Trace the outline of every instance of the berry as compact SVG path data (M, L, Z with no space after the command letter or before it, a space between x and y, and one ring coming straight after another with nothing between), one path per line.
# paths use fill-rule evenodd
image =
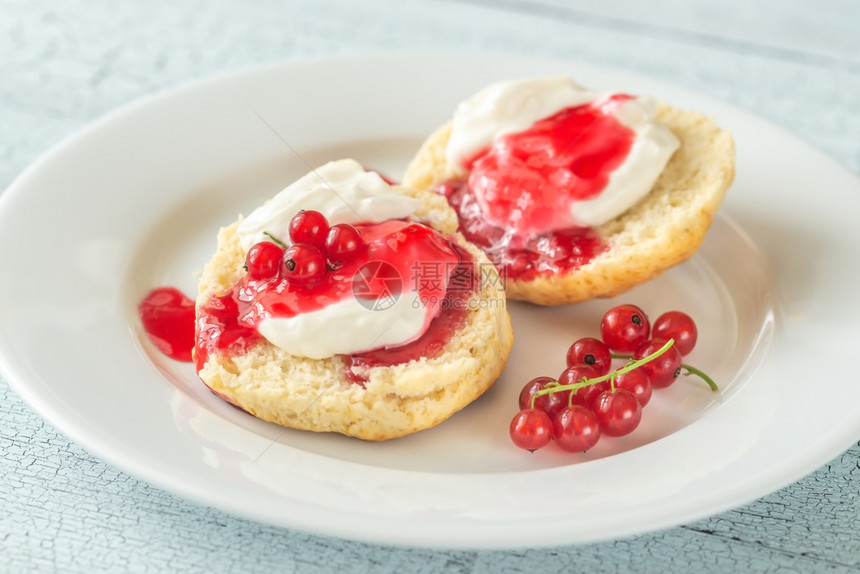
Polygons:
M322 279L326 271L326 260L320 250L313 246L307 244L299 243L288 247L284 253L283 257L282 274L290 283L300 287L307 286L317 282Z
M359 231L351 225L347 224L336 224L330 228L325 240L325 252L330 262L336 265L341 264L351 259L364 249L365 244Z
M585 379L591 379L600 376L593 367L581 364L566 368L558 378L558 382L562 385L566 385L578 383Z
M603 381L585 387L578 390L574 395L570 402L573 404L578 404L591 409L597 397L604 391L610 390L611 386L609 381Z
M646 372L640 367L618 375L615 379L615 387L619 389L623 389L632 393L637 399L642 407L646 406L652 395L653 390Z
M673 345L657 358L644 364L640 367L648 376L649 382L653 388L665 388L672 384L681 372L682 356ZM649 339L641 344L634 352L634 359L639 360L657 351L668 342L661 339Z
M638 425L641 420L642 407L636 397L628 391L621 389L616 389L612 391L606 391L597 397L593 409L601 430L606 435L616 437L631 433Z
M714 391L718 390L716 383L706 374L693 366L682 363L682 353L692 349L697 339L696 325L688 315L675 311L661 315L652 327L645 313L635 305L620 305L609 310L602 319L600 329L603 340L587 337L576 340L568 349L566 357L567 367L558 378L536 377L524 385L519 396L520 410L511 423L510 434L513 442L522 448L533 451L546 445L553 439L562 451L583 452L595 446L601 436L619 437L633 432L641 422L642 410L650 401L654 389L669 386L683 371L685 375L696 374ZM633 359L625 365L612 372L613 358ZM671 345L665 335L674 340Z
M306 244L311 245L319 249L323 249L325 244L327 235L329 231L329 225L324 215L317 211L311 210L303 210L296 214L289 223L289 234L291 241L295 244Z
M245 266L249 276L253 279L266 279L272 277L277 274L284 254L284 249L278 245L267 241L263 241L252 246L247 253Z
M519 396L519 406L521 410L532 408L532 400L537 391L543 390L548 383L555 382L554 378L543 376L530 380L523 388ZM534 399L534 408L545 412L552 417L567 404L566 399L563 403L559 393L549 393L539 396Z
M595 446L600 437L601 431L596 415L590 410L580 405L572 405L561 410L553 422L553 437L560 448L572 452L583 452Z
M590 337L585 337L574 342L568 350L566 360L569 367L576 365L587 365L591 367L596 371L598 376L606 375L610 370L612 360L610 348L602 341L598 339Z
M641 343L648 339L650 332L650 324L646 314L640 308L629 304L615 307L609 310L604 316L600 325L601 337L610 349L623 353L633 352Z
M517 446L525 450L534 451L547 445L552 438L553 426L550 417L544 411L536 409L526 409L518 412L511 421L509 432L512 440Z
M679 311L670 311L663 314L654 322L652 330L652 337L666 340L674 339L674 346L683 357L691 352L697 341L697 328L695 323L689 315Z
M594 400L601 392L610 388L610 384L607 380L580 388L574 393L571 399L571 390L563 390L552 394L561 395L560 400L565 406L569 403L582 405L587 408L590 408ZM593 379L600 375L591 367L584 364L566 368L559 377L558 382L562 385L570 385L582 382L583 379Z

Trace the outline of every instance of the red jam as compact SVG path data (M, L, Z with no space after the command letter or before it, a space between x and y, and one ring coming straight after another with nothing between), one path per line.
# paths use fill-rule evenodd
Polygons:
M467 181L454 179L441 184L438 191L446 196L449 202L458 214L461 232L469 241L482 248L488 257L497 267L503 279L531 279L539 275L574 270L586 264L609 247L605 243L591 227L570 228L527 238L523 238L512 235L506 230L487 222Z
M174 359L182 361L191 361L195 337L194 328L195 310L193 301L178 290L171 287L163 287L152 290L142 301L137 308L145 331L155 346L166 355Z
M221 349L239 354L261 339L255 326L268 317L288 317L320 309L348 297L356 297L372 306L377 303L384 306L384 297L399 297L406 291L417 292L418 302L436 307L438 315L429 322L426 332L418 340L398 348L373 351L356 356L357 364L395 364L432 353L438 345L435 341L449 338L458 314L444 306L457 304L456 286L465 256L437 232L423 225L400 221L388 221L378 224L356 226L368 245L362 254L327 272L321 281L311 286L296 287L277 277L266 280L255 280L246 275L225 295L211 298L199 311L197 320L198 336L194 360L198 370L204 365L210 352Z
M424 357L431 358L438 356L452 337L465 323L467 313L470 308L470 299L481 281L480 270L476 268L474 260L468 252L452 244L460 259L450 277L447 290L441 304L439 314L433 319L428 328L420 338L406 345L395 347L378 349L348 356L345 361L345 375L353 382L362 384L367 380L354 372L354 368L385 366L401 364Z
M200 310L197 320L198 335L195 347L194 359L196 370L200 371L207 361L210 350L216 349L236 354L242 354L255 343L259 342L262 338L253 327L240 324L239 303L235 289L222 296L212 296Z
M572 203L597 197L608 184L611 173L625 161L633 144L635 133L616 119L612 112L631 96L618 94L601 101L565 109L532 125L528 130L496 137L491 146L466 161L463 166L470 172L467 180L449 180L439 188L459 214L462 231L469 240L483 247L490 258L508 278L530 279L539 274L575 269L585 264L608 247L590 227L567 227L550 232L560 213L570 213Z

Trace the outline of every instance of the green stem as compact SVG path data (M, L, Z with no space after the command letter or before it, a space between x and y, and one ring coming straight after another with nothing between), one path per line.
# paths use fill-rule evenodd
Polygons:
M692 374L697 376L707 383L711 390L715 392L719 390L718 386L712 378L707 375L704 371L683 362L680 367L685 370L684 376L688 376ZM632 359L632 355L628 354L616 353L611 353L611 357L615 359Z
M547 383L545 387L533 395L531 399L530 406L532 409L535 408L535 402L537 397L545 394L549 394L552 392L556 392L555 389L561 386L557 381L553 381ZM547 390L552 389L554 390Z
M686 376L693 374L697 376L706 382L709 386L712 391L718 391L718 387L716 383L705 373L699 369L687 364L683 363L682 362L681 367L687 371L683 374Z
M267 236L275 243L283 248L288 248L287 244L282 241L267 231L263 231L263 234Z
M579 382L565 385L549 383L545 388L536 392L532 398L531 406L533 407L535 399L540 396L566 390L570 390L572 395L582 388L596 384L607 380L614 381L615 377L633 370L655 359L664 353L674 344L674 340L670 339L659 349L653 353L639 360L633 361L622 367L605 375L589 379L586 378ZM614 387L614 383L610 381L610 385Z

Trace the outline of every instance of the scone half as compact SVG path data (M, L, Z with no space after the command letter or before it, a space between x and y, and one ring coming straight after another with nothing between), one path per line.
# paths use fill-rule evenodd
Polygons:
M440 353L398 364L356 368L352 373L362 379L359 384L347 374L348 358L340 354L319 360L292 355L263 340L238 353L211 351L198 364L198 374L205 384L216 394L258 418L291 428L322 432L334 432L371 441L379 441L399 437L435 426L466 406L492 386L503 370L513 342L510 320L505 305L505 293L494 268L482 253L458 234L456 216L442 197L430 192L394 187L399 192L420 199L421 205L413 217L436 229L471 255L483 275L471 295L463 323L452 335ZM202 308L211 298L227 292L244 274L245 252L237 238L237 222L219 232L216 252L204 269L199 285L197 308Z
M528 278L509 277L502 268L501 274L506 284L508 297L544 305L559 305L579 302L598 297L612 297L655 277L692 256L702 243L715 214L734 178L734 144L730 133L720 128L713 119L699 112L679 110L664 104L658 107L655 118L673 132L680 144L647 196L618 217L594 228L606 248L583 266L563 272L544 273ZM435 189L456 175L446 160L446 148L451 131L450 123L437 129L423 144L411 162L404 176L403 185L421 189Z

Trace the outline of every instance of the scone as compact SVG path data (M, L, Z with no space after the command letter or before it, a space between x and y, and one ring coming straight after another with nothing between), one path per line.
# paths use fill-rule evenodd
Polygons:
M470 403L492 386L504 368L513 340L503 287L493 265L457 231L457 217L440 195L386 184L376 173L366 173L356 161L342 160L316 168L249 216L219 231L217 251L203 271L198 290L195 362L200 377L214 393L260 419L297 429L334 432L373 441L390 439L435 426ZM304 262L295 254L296 242L284 252L280 269L266 279L266 262L248 255L251 248L262 242L267 249L282 249L297 232L288 227L301 209L323 214L331 227L351 221L364 242L357 255L336 256L330 233L321 251L328 254L321 277L311 281L297 275ZM342 240L341 252L355 246Z
M495 262L506 285L508 297L545 305L559 305L615 295L652 278L693 255L700 246L734 176L734 145L731 135L702 113L679 110L643 97L593 93L565 78L540 78L494 84L460 105L451 121L431 134L412 160L403 179L404 186L435 191L446 196L459 215L461 231Z

